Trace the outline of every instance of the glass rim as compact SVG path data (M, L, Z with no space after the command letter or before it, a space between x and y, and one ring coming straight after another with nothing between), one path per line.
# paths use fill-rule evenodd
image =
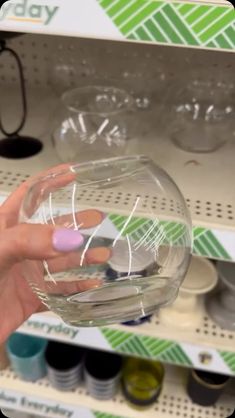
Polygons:
M114 115L126 111L135 109L135 101L133 97L126 90L113 86L106 85L108 86L96 85L85 85L87 86L73 88L67 91L62 94L61 99L62 103L71 111L75 113L80 113L84 115L98 115L96 114L105 115ZM127 101L122 102L126 105L122 108L110 111L106 111L102 112L84 110L79 107L75 107L71 105L66 105L66 99L70 97L73 93L83 92L90 91L88 90L98 91L102 90L103 91L105 90L109 92L113 92L120 93L126 97Z
M96 166L100 167L108 165L110 166L114 163L118 162L123 163L139 162L141 164L151 164L152 160L147 156L143 154L139 154L141 155L121 156L110 158L88 161L81 163L68 163L67 167L58 171L56 166L52 169L50 173L44 176L38 177L31 182L30 186L28 191L32 189L42 182L47 181L54 180L54 179L69 173L73 174L77 174L79 177L79 173L80 173L95 169ZM115 176L110 177L110 181L118 178L125 178L128 171L128 177L130 174L127 169L125 173L121 176ZM89 181L89 184L95 184L104 182L106 178L99 180Z
M32 360L45 353L46 348L48 344L48 340L38 337L34 337L38 344L37 351L35 352L31 355L23 356L18 353L16 353L17 348L16 347L16 341L13 341L14 338L22 338L22 335L14 335L19 333L13 333L9 338L6 343L6 348L8 355L15 358L15 359L24 360ZM24 335L25 338L29 335Z

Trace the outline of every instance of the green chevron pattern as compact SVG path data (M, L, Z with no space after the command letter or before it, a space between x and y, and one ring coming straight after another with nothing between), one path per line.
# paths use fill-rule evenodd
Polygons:
M179 343L169 340L164 340L159 338L155 338L143 335L138 335L128 332L111 328L100 328L100 330L112 349L116 352L126 355L137 356L153 360L158 360L166 363L180 366L193 367L193 363ZM232 352L218 351L218 353L230 370L232 374L235 374L235 353Z
M128 235L133 241L139 241L144 239L144 241L147 245L151 245L154 241L160 244L172 242L170 243L174 244L183 244L184 237L186 226L183 224L174 222L164 221L157 222L149 219L134 217L130 220L125 216L122 216L114 214L110 214L109 218L118 230L118 231L122 231L122 235L124 236Z
M140 241L144 236L147 244L151 244L154 240L158 241L158 244L164 244L164 242L170 242L176 245L184 245L184 225L173 222L161 222L156 224L151 220L135 217L126 225L127 217L114 214L110 214L109 218L114 224L118 231L122 231L123 236L127 235L134 241ZM212 231L201 227L193 227L193 253L200 256L215 259L221 259L231 261L232 259L228 253L213 233Z
M172 2L166 2L154 0L98 0L103 9L126 38L140 41L157 42L165 44L169 44L193 46L201 46L211 48L226 49L231 50L235 49L235 13L232 6L207 5L203 4Z
M221 352L220 353L220 354L224 361L227 365L231 371L235 373L235 353Z
M199 227L195 227L193 230L194 241L193 248L193 252L197 255L199 255L205 257L219 259L227 260L231 260L230 256L220 243L212 232L203 228Z
M172 364L182 365L193 366L192 362L190 360L186 354L184 352L181 347L177 344L175 344L169 349L160 355L158 359L164 362Z
M132 355L139 356L145 358L157 359L165 362L180 365L188 366L192 366L192 363L188 357L184 352L179 345L171 341L154 338L141 335L136 335L113 329L103 328L101 331L113 349L118 352L127 355Z

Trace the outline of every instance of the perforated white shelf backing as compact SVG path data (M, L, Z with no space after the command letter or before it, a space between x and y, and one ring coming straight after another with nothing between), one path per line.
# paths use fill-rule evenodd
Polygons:
M121 74L127 76L132 74L133 83L138 83L138 88L151 88L156 82L156 77L161 71L165 76L167 81L166 94L169 88L173 89L178 86L184 86L186 79L194 74L199 78L219 80L223 82L229 80L233 81L234 54L230 53L221 53L214 51L195 50L158 45L134 44L123 42L55 36L27 34L8 40L8 45L17 51L21 57L24 67L26 81L36 86L43 86L52 85L59 92L64 89L82 84L94 83L94 79L100 81L105 79L117 81ZM0 83L15 84L18 80L15 63L9 57L5 56L0 63ZM58 73L54 72L57 67Z
M125 402L124 397L119 393L112 401L99 402L91 398L83 387L79 387L75 390L71 392L61 394L61 393L51 388L46 378L33 384L21 381L14 373L8 370L1 373L0 385L0 389L4 391L5 397L10 396L11 392L26 397L33 397L45 403L52 400L59 402L60 408L67 407L73 409L80 406L86 407L94 411L106 413L111 418L112 414L127 418L142 418L144 413L147 418L156 418L156 416L163 418L170 418L174 417L185 418L225 418L230 415L234 407L234 399L232 394L234 388L231 384L227 394L224 394L216 406L210 407L201 407L191 402L186 393L186 386L187 376L183 371L176 368L167 368L165 380L162 393L159 399L153 407L144 412L131 409ZM74 418L83 418L77 413L71 416ZM58 415L43 414L44 416L53 417ZM6 406L1 398L0 399L0 404ZM33 408L28 411L32 412Z
M179 342L189 342L199 345L203 347L214 347L218 349L223 350L234 351L235 339L235 332L223 329L211 320L208 316L205 310L203 300L202 301L200 310L198 314L202 319L201 326L197 328L190 327L190 329L173 326L167 326L162 324L159 320L158 315L154 316L149 324L145 324L142 326L138 327L139 332L143 332L144 328L147 333L153 335L154 334L160 338L170 338L175 340Z
M225 229L229 231L235 231L234 213L235 203L235 190L231 185L231 178L235 177L234 155L235 151L235 143L231 142L215 153L198 155L185 153L174 147L168 138L162 137L155 138L150 132L144 141L129 140L128 154L142 153L148 155L171 175L182 191L187 201L195 225ZM59 163L49 134L51 117L54 113L57 101L51 90L34 87L28 90L29 96L29 117L24 132L27 134L42 138L44 142L44 151L32 158L21 160L9 160L0 158L0 188L2 192L11 192L25 178L45 168ZM8 103L12 103L10 112L4 114L7 126L15 123L18 115L16 93L14 87L2 88L1 91ZM135 196L135 190L129 201L125 197L122 201L122 193L116 195L106 191L105 196L106 202L118 207L121 202L126 208ZM90 197L88 192L84 192L84 200L88 203L99 203L99 192ZM156 196L150 196L146 192L146 201L151 200L150 205L156 206ZM171 210L171 202L167 202L168 209ZM166 202L161 202L164 206ZM196 159L197 164L193 163Z

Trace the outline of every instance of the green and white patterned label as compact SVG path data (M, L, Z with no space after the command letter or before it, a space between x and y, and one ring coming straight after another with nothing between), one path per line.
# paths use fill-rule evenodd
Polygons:
M181 1L134 0L38 0L13 0L5 3L0 11L0 30L9 30L16 31L67 35L117 40L133 40L172 45L209 48L231 51L235 49L235 13L232 5L228 2L224 4L207 3L197 0L185 2Z
M210 4L172 2L148 0L99 0L100 4L111 19L118 28L125 38L132 40L154 42L169 44L191 46L200 46L212 48L218 48L231 50L235 49L235 13L233 8L229 7Z
M160 237L160 228L161 230L161 235L165 235L166 240L174 245L183 245L185 240L184 233L185 225L179 223L167 221L168 222L161 222L155 226L155 228L152 227L153 221L138 217L133 217L131 221L126 225L127 217L114 214L111 213L109 217L116 229L124 235L128 234L130 238L137 242L144 236L148 235L148 241L154 240L154 236ZM212 230L197 226L193 227L193 253L200 256L215 259L220 259L230 261L235 259L235 254L234 250L235 246L235 238L234 234L227 232L222 233L222 231ZM231 240L232 238L233 245L231 245Z
M58 317L49 315L38 314L33 316L18 330L24 333L43 337L103 350L113 351L125 355L137 356L143 358L162 361L162 362L180 366L200 368L205 370L217 372L235 376L235 351L228 351L211 348L204 344L198 345L193 342L180 342L169 339L161 338L157 338L157 324L156 327L156 336L141 334L130 331L123 327L81 328L77 328L71 327L63 323Z
M102 328L102 332L105 337L113 349L118 352L126 355L130 355L139 356L145 358L157 359L167 363L182 365L192 366L192 363L188 357L183 351L180 346L180 345L174 342L146 336L136 335L132 333L124 332L110 328Z

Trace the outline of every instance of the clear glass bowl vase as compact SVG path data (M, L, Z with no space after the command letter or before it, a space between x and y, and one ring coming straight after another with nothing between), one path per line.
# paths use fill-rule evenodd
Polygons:
M127 141L134 133L134 126L135 120L133 117L135 108L133 98L124 90L110 86L93 86L80 87L64 93L61 98L54 121L53 128L53 142L59 158L64 162L75 161L79 162L94 159L108 158L125 154L126 152Z
M83 235L83 245L78 249L66 255L67 261L61 264L61 260L28 261L24 263L25 276L35 292L45 305L60 316L66 322L74 326L96 326L133 320L152 314L160 306L170 303L175 299L189 264L191 245L191 222L189 213L183 197L173 180L150 160L142 155L96 161L71 166L62 172L55 168L53 173L45 178L40 179L32 185L21 207L20 222L49 224L78 231ZM108 272L111 264L116 271L120 268L121 274L111 278ZM122 254L125 261L125 269L122 261ZM99 258L101 254L106 254L105 258Z
M229 84L200 81L195 81L177 92L174 107L173 105L171 116L172 121L169 128L171 138L177 147L189 152L202 153L212 152L217 150L230 140L235 138L234 100L235 98L235 85Z

